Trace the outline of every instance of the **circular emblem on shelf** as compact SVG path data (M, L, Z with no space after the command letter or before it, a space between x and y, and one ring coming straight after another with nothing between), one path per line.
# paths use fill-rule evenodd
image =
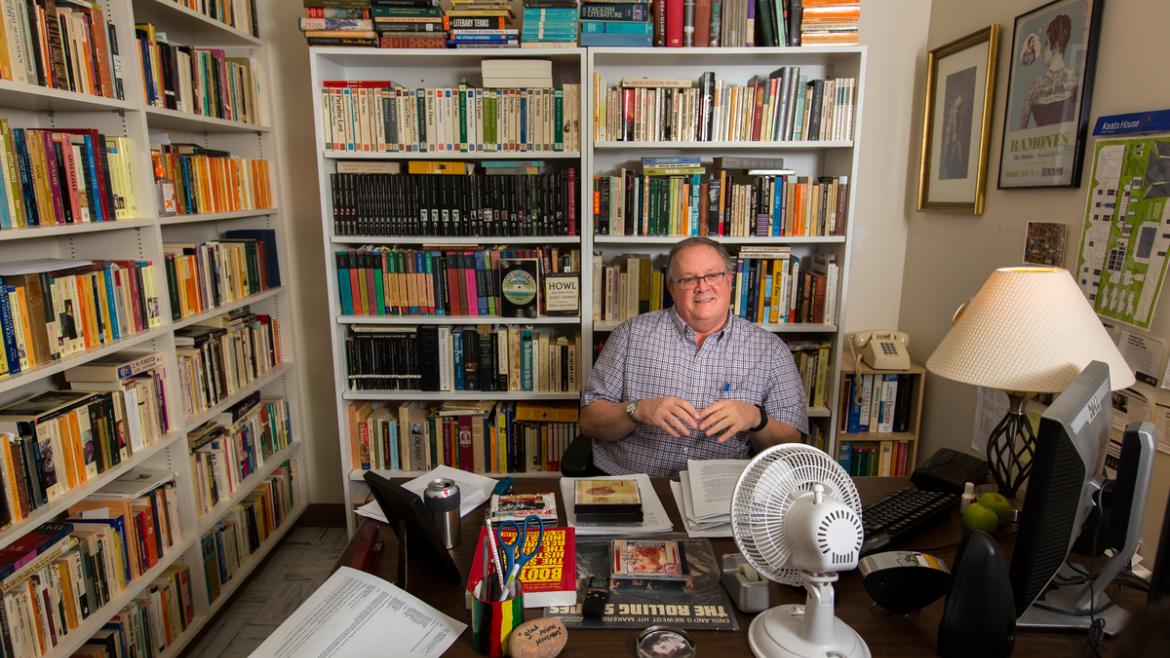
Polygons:
M536 281L532 274L524 270L516 269L507 273L502 280L502 295L511 303L518 306L525 305L533 301L537 293Z

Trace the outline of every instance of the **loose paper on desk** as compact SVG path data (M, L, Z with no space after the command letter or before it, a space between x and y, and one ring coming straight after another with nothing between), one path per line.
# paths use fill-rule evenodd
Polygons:
M731 501L736 483L750 460L689 460L688 470L680 471L678 483L671 482L671 488L688 534L693 537L732 537L730 522Z
M579 478L561 477L562 499L565 503L568 526L575 527L577 536L588 535L615 535L630 536L673 531L673 525L647 474L632 474L634 475ZM579 525L576 521L576 517L572 502L575 501L575 483L578 479L599 480L634 480L637 484L642 502L643 520L641 524L593 525Z
M375 576L347 567L342 567L324 583L252 653L255 658L289 658L307 656L322 658L360 658L383 655L418 657L438 656L448 649L465 629L466 625L436 610L424 602L392 584Z
M403 484L404 488L422 498L427 484L434 479L439 478L451 479L460 487L460 516L465 516L489 499L497 480L444 465ZM356 510L358 514L387 524L386 517L375 499Z

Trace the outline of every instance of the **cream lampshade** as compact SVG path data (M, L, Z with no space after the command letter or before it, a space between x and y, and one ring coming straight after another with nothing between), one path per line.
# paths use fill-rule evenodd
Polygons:
M1103 361L1109 366L1112 391L1126 388L1135 382L1133 373L1070 273L1060 268L1016 267L996 269L971 302L957 314L952 327L926 363L927 369L943 377L963 383L1004 390L1012 403L1009 412L993 433L988 445L989 463L1002 492L1012 498L1029 473L1035 439L1023 409L1028 398L1035 393L1061 392L1091 360Z

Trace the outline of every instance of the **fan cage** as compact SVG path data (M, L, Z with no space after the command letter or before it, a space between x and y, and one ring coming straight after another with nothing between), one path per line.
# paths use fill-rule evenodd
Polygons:
M732 500L731 519L733 535L739 549L751 566L770 580L784 584L801 585L803 581L799 570L784 566L789 562L791 551L783 530L783 522L797 497L813 490L816 484L822 485L825 496L833 498L852 508L860 520L862 512L860 498L852 480L842 467L825 453L813 447L801 444L785 444L769 448L756 456L749 464L736 484Z

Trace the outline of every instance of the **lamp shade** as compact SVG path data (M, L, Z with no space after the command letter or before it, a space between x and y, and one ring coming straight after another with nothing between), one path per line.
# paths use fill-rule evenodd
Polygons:
M1132 385L1136 378L1069 272L1059 268L1018 267L997 269L955 320L951 329L927 361L927 367L931 372L955 381L1002 390L1034 393L1061 392L1091 360L1103 361L1109 366L1111 389L1118 390Z

